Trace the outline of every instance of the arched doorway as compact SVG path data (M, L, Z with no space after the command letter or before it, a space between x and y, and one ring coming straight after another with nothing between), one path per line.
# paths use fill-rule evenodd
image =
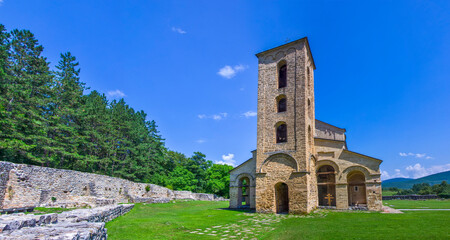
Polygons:
M335 175L336 173L333 167L328 165L324 165L319 168L317 172L318 198L319 196L319 206L336 206L336 194Z
M239 179L238 196L238 207L241 208L249 208L250 206L250 199L249 195L250 189L250 179L247 177L241 177L243 178Z
M347 176L348 186L348 195L349 201L348 201L350 206L358 206L363 205L363 206L367 204L366 195L365 177L363 173L359 172L352 172Z
M279 213L288 213L289 211L289 200L288 187L286 183L277 183L275 186L275 190L276 208L276 212Z

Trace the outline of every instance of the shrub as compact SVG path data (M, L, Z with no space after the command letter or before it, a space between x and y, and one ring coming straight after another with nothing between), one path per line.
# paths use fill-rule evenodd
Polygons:
M145 188L146 192L149 192L151 188L150 185L147 185Z
M57 200L56 197L51 197L52 202L55 202Z

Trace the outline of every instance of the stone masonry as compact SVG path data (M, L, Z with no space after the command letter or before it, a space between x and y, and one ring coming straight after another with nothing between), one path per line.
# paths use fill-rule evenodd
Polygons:
M118 178L101 175L68 170L57 169L6 162L0 162L0 206L4 209L27 207L47 206L62 207L92 207L120 203L150 202L148 203L167 202L176 199L187 199L196 200L215 201L226 200L212 194L194 193L187 191L174 191L167 188L152 184L138 183Z
M113 205L89 209L79 209L58 214L35 215L31 214L26 215L22 213L0 216L0 240L8 240L13 239L17 240L40 239L56 239L61 240L65 239L76 240L102 240L107 239L107 230L105 227L105 223L130 211L135 206L132 204L123 204L121 205Z
M243 178L250 179L250 208L255 208L257 212L272 212L307 213L328 201L324 199L329 193L331 197L326 207L334 207L340 209L358 209L381 210L381 186L379 165L381 160L347 150L345 131L346 130L315 119L314 76L315 65L307 38L303 38L257 54L259 68L258 75L257 150L252 152L252 158L230 171L230 208L241 208L246 187L241 186ZM286 126L287 134L286 141L277 141L277 128L281 125ZM286 86L279 85L282 74L281 69L286 69ZM278 111L280 99L286 99L285 111Z

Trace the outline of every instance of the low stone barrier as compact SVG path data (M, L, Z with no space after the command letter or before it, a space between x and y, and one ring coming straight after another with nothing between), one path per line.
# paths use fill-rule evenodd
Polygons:
M60 223L52 225L48 225L40 227L28 228L24 228L19 230L6 233L0 234L0 240L29 240L34 239L57 240L103 240L107 239L107 230L105 227L105 223L98 223L83 222L79 223Z
M436 199L439 197L436 195L395 195L391 196L382 196L382 200L421 200L432 199Z
M48 224L56 223L58 219L58 215L54 213L54 214L37 215L20 213L16 214L6 215L0 216L0 232L11 231L19 229L26 227L33 227Z
M125 204L121 205L117 205L94 208L95 209L78 209L57 214L34 215L32 214L26 215L22 213L0 216L0 240L24 239L69 239L103 240L107 238L107 229L104 227L105 223L130 211L135 206L132 204Z
M107 176L76 171L50 168L0 161L0 208L4 209L28 207L57 207L68 208L95 207L121 203L136 203L140 202L155 203L161 203L168 202L172 200L188 200L221 201L226 200L213 194L197 193L193 193L189 191L174 191L170 189L153 184L141 183L137 183L123 179Z

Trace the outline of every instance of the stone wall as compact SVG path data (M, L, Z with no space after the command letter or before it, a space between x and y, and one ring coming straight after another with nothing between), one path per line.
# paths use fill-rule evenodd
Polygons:
M0 162L0 184L0 205L3 209L35 206L78 207L89 206L93 207L117 203L150 202L166 202L176 199L207 200L226 200L211 194L201 194L184 191L174 191L167 188L152 184L138 183L118 178L101 175L68 170L57 169L28 165L5 162Z

